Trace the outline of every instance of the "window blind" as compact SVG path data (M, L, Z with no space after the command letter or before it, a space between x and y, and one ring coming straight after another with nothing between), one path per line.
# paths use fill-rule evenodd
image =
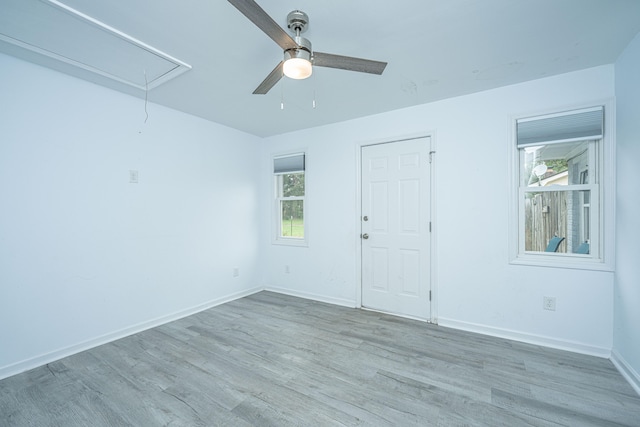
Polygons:
M604 107L601 106L597 107L571 111L555 114L522 119L518 119L516 123L517 131L517 144L518 148L535 145L556 143L585 140L599 139L603 137L604 127Z
M299 154L290 156L274 158L274 174L296 173L300 172L304 172L305 168L305 154Z

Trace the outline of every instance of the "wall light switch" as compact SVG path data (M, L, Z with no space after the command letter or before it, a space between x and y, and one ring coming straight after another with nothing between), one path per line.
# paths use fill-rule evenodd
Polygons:
M138 183L138 171L136 170L129 170L129 183Z

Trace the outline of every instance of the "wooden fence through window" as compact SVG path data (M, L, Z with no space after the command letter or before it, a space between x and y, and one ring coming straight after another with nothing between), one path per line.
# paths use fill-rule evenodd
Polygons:
M567 243L567 192L563 191L552 192L530 193L526 194L525 207L525 251L545 251L549 241L553 236L565 237L565 239L560 245L557 252L566 253Z

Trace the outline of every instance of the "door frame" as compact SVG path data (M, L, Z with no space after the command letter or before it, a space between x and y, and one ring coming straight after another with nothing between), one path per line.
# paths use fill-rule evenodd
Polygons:
M362 275L362 249L361 242L362 194L362 147L369 146L394 143L424 138L430 138L430 144L429 151L431 160L429 198L429 215L432 226L430 236L430 270L431 302L429 323L437 324L438 320L437 261L437 250L436 193L436 155L435 132L430 132L411 135L401 137L376 140L362 141L355 144L356 156L356 205L355 230L356 264L355 268L356 278L356 307L362 309L362 294L363 290ZM399 316L413 318L410 316L404 316L400 314L390 313Z

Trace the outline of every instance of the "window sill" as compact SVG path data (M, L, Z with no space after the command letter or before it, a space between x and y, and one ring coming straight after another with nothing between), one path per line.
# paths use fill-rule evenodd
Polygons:
M555 268L586 270L614 272L613 266L601 260L585 257L558 254L554 255L548 255L531 253L520 255L510 261L510 264Z
M284 238L277 238L272 240L272 244L279 245L287 246L304 247L308 247L308 243L306 239Z

